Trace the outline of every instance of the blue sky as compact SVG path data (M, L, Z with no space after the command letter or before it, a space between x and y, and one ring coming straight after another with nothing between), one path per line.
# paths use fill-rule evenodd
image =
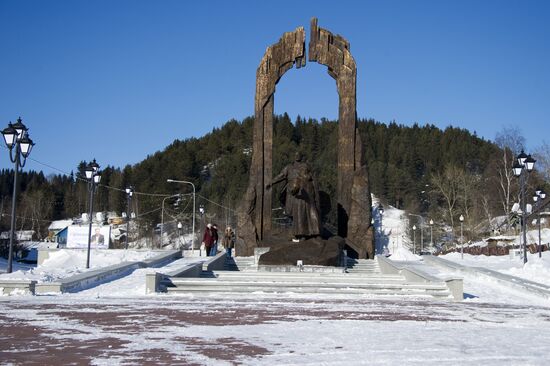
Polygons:
M490 140L503 126L518 126L526 138L529 150L549 140L550 84L550 1L279 1L275 2L243 1L92 1L0 0L0 128L21 115L36 143L31 157L65 171L73 170L80 161L96 158L102 166L134 164L171 143L175 138L199 137L233 118L240 119L253 114L256 69L267 46L276 42L283 33L304 25L308 39L311 16L319 17L319 25L348 39L358 68L357 93L357 116L387 122L394 120L405 125L432 123L442 128L451 125L466 128ZM320 64L308 63L305 68L289 70L278 84L275 96L275 112L319 118L337 118L338 102L335 83ZM52 169L30 161L28 168L52 173ZM10 167L5 150L0 156L0 168Z

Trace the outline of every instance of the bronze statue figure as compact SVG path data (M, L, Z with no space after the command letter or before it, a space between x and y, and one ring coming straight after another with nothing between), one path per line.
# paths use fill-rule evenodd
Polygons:
M307 163L303 161L303 157L301 153L296 153L295 161L287 166L272 180L271 184L266 184L266 189L270 189L272 185L285 181L281 196L281 202L285 208L285 214L292 217L292 232L295 239L298 239L319 236L321 223L319 205L319 196L315 181L311 169Z

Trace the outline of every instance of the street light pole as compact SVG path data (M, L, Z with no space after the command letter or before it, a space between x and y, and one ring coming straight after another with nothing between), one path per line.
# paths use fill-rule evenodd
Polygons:
M533 197L537 211L538 229L538 250L539 258L543 257L542 256L541 234L541 223L540 208L542 204L542 200L544 200L546 196L546 193L540 188L535 191L535 195Z
M526 204L526 188L528 180L528 174L533 170L536 160L531 157L531 155L526 155L522 149L520 154L516 157L516 161L512 167L513 174L520 179L520 188L521 194L520 198L521 204L520 204L522 213L521 215L522 221L521 223L523 235L523 252L524 264L527 263L527 242L526 223L527 217Z
M183 226L181 222L179 222L177 223L178 235L180 248L182 247L184 243L182 243L181 238L182 234L182 230Z
M130 214L131 206L131 199L133 195L133 187L129 186L131 187L129 187L125 189L127 196L127 229L125 245L125 248L127 251L128 247L130 232L130 228L131 212Z
M461 227L461 259L463 259L463 248L464 244L463 235L463 226L464 216L462 215L460 215L459 219Z
M90 253L91 245L92 227L93 203L93 196L95 189L96 184L99 184L101 177L99 169L100 167L97 163L95 159L88 165L85 171L86 177L89 181L88 186L90 192L89 201L89 218L88 216L89 224L88 242L87 249L87 254L86 269L90 268Z
M383 232L382 220L384 212L384 209L381 203L380 205L379 203L378 207L380 226L380 232L379 236L382 244L384 243ZM383 248L384 252L386 251Z
M205 218L204 213L205 215L205 209L203 205L201 203L199 206L199 211L202 223L201 221L201 224L202 230L205 230ZM199 256L201 256L201 251L199 247ZM207 255L205 256L208 256L208 252ZM200 235L200 232L199 233Z
M164 223L164 206L165 200L171 198L178 197L181 195L179 194L175 194L177 195L173 195L165 197L162 201L161 210L161 221L160 236L160 240L159 249L162 248L163 244Z
M424 252L423 251L424 243L423 231L424 223L424 217L420 215L409 213L410 216L414 216L420 218L420 226L421 244L421 248L420 253Z
M10 229L10 235L7 270L7 273L11 273L13 268L13 251L15 239L16 219L16 202L18 190L18 175L19 169L25 166L27 157L28 157L34 145L33 141L28 136L28 129L22 122L20 116L15 124L9 122L8 127L2 131L5 143L9 150L9 156L12 163L14 163L14 174L12 198L12 203ZM21 161L21 157L23 157L23 161Z
M434 245L433 242L433 227L434 221L431 219L429 223L430 225L430 245L433 250Z
M416 241L415 237L416 229L417 229L416 225L413 225L412 230L413 228L413 254L417 254L415 252L416 245Z
M192 225L192 255L194 255L195 241L196 240L195 235L195 226L196 206L196 191L195 186L192 182L181 180L179 180L167 179L167 182L189 184L192 186L193 192L193 204Z

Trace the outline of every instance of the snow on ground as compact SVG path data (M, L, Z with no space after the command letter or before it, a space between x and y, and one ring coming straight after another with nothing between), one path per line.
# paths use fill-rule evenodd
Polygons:
M507 286L491 280L474 275L466 274L437 266L430 266L421 261L407 263L412 267L442 279L450 277L463 278L464 302L516 305L521 306L533 305L542 306L550 306L550 301L546 299L530 294L518 291ZM487 265L485 267L490 269L497 270ZM451 259L447 256L441 256L446 259ZM467 264L458 261L456 263Z
M376 250L376 254L391 254L391 260L403 260L410 261L419 260L420 257L412 253L410 249L413 245L408 233L408 219L405 211L401 210L389 205L384 205L384 211L382 216L377 208L380 203L378 199L373 196L372 200L375 232L377 245Z
M460 253L449 253L440 257L463 265L475 267L481 267L497 271L502 273L545 284L550 286L550 251L542 252L542 258L538 258L538 254L527 254L528 262L524 265L523 260L520 256L496 256L474 255L464 254L463 260Z
M77 293L71 296L88 298L91 297L97 298L112 297L121 297L126 298L145 295L145 277L147 273L152 272L166 273L173 269L194 263L206 261L207 257L187 257L179 259L159 268L148 268L136 269L128 275L117 280L104 283L100 285Z
M34 264L20 263L14 260L12 263L12 269L14 272L17 271L27 271L36 267L36 265ZM0 257L0 278L4 278L2 274L6 271L8 264L8 262L6 258Z
M157 294L145 295L145 274L154 269L137 269L126 276L77 293L52 296L35 296L23 295L0 298L0 359L8 363L62 363L108 365L127 364L276 365L455 365L459 364L508 365L546 365L550 355L550 348L541 346L550 342L550 302L523 294L490 281L429 266L409 250L411 240L407 234L408 221L405 212L386 205L381 227L379 214L374 210L376 234L383 244L376 252L387 249L393 260L405 261L436 276L455 276L464 278L465 300L457 303L436 300L396 298L382 299L370 296L338 296L295 294L238 294L181 295ZM542 261L532 254L524 267L520 258L476 256L453 253L442 257L462 264L488 268L542 283L550 276L550 252L545 252ZM79 272L85 265L85 250L82 256L54 257L42 266L30 269L17 265L15 271L40 277L39 268L46 266L51 270L46 276L56 277L56 268L66 277L70 267ZM156 252L110 251L92 252L92 264L108 265L126 260L142 260L137 254ZM208 259L204 257L181 258L154 270L162 273L176 267Z
M541 346L550 342L550 307L464 302L460 303L395 299L370 299L365 297L296 299L288 296L252 294L247 297L235 297L230 294L212 296L179 296L161 295L134 297L78 299L74 294L54 297L16 298L11 301L0 300L0 359L17 364L34 361L47 364L62 363L105 365L130 364L265 365L456 365L460 364L509 365L521 364L545 365L550 356L550 348Z
M49 258L39 266L29 265L24 265L14 262L14 270L11 274L5 273L0 275L0 279L23 279L36 280L39 282L47 282L56 281L62 278L66 278L77 274L127 261L141 261L159 255L158 251L115 250L111 249L94 249L90 251L90 269L86 269L87 251L78 249L62 249L57 251L51 252Z

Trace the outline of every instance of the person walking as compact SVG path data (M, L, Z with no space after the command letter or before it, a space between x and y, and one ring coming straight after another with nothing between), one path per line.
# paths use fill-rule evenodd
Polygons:
M217 248L219 236L218 235L218 229L215 223L211 226L212 242L213 240L212 246L210 252L210 256L215 256L217 253Z
M225 230L223 239L222 240L222 244L226 251L226 255L228 259L232 257L232 249L234 248L235 242L235 234L231 227L227 226L226 230Z
M206 256L209 256L214 242L212 232L212 226L210 223L206 225L203 236L202 244L205 248Z

